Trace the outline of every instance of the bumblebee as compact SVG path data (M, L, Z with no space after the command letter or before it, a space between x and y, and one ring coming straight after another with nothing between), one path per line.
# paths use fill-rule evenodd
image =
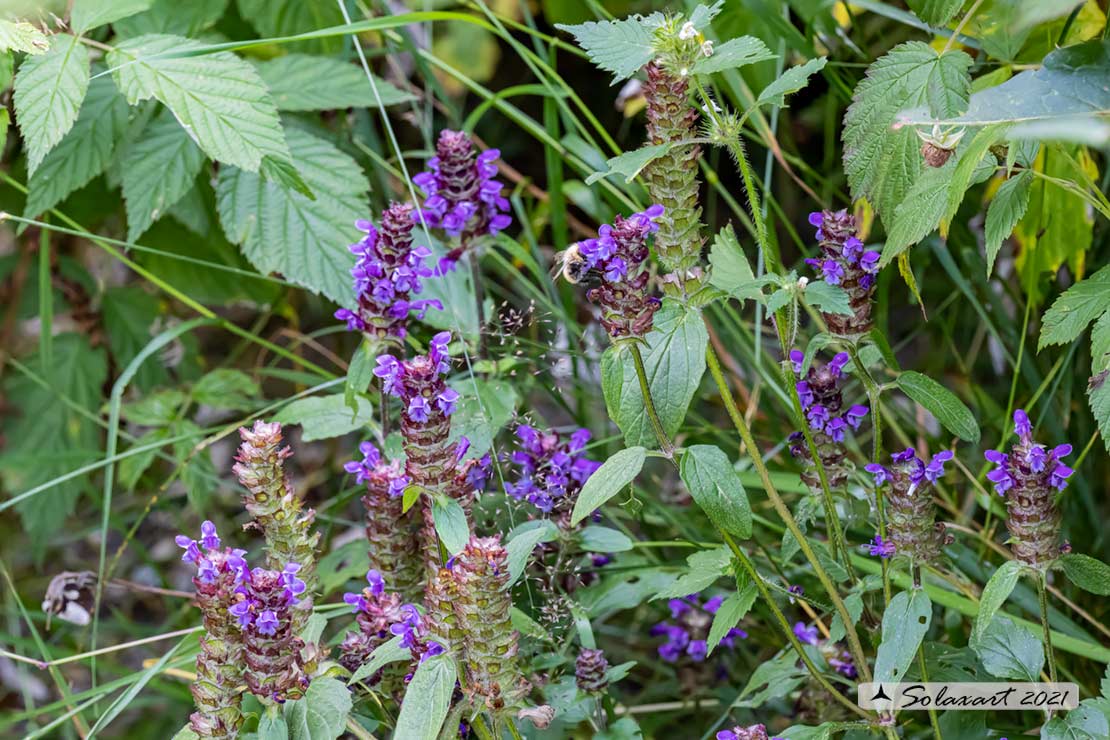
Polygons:
M586 259L581 253L577 244L573 244L567 249L554 254L552 275L561 274L569 283L577 284L586 279L591 270Z

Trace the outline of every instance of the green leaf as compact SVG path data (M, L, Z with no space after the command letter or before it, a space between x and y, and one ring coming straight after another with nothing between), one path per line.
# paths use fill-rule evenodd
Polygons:
M472 376L458 381L451 386L461 395L456 411L452 416L451 442L456 442L464 436L471 442L466 458L480 458L491 449L494 438L509 422L513 417L520 398L516 389L508 380L483 379Z
M949 187L956 165L955 160L951 159L940 168L927 168L910 187L904 199L896 208L889 226L887 240L881 255L880 266L885 266L911 246L922 240L937 228L944 216L948 200Z
M466 515L459 502L452 498L438 497L433 502L433 518L436 532L444 546L451 555L455 555L463 550L470 538L469 530Z
M244 372L231 368L218 368L206 374L195 383L192 389L192 397L196 402L221 409L240 410L253 408L253 401L261 392L260 385Z
M74 0L70 18L70 25L77 34L84 34L88 31L149 9L154 0Z
M1084 701L1079 707L1068 712L1066 716L1053 718L1042 727L1040 736L1041 740L1104 740L1110 736L1110 721L1105 714L1096 707Z
M92 81L78 117L70 131L47 155L29 179L25 215L32 218L44 213L60 203L72 193L81 188L105 171L113 156L118 141L126 129L128 113L126 101L119 94L110 78L105 76Z
M457 671L453 656L446 652L428 659L419 665L405 692L393 737L415 740L436 740L449 709L457 678Z
M998 568L988 581L981 594L978 610L972 632L971 641L976 641L980 639L998 611L1014 589L1022 572L1022 563L1011 559Z
M255 736L255 740L289 740L289 729L284 717L285 716L264 712L259 719L257 730Z
M341 25L346 22L337 3L330 0L237 0L239 15L253 26L262 38L289 36ZM344 47L344 37L329 37L302 41L286 45L293 51L315 53L332 53L341 51Z
M731 554L726 546L710 550L701 551L687 558L688 570L677 580L654 595L653 600L668 598L679 598L704 590L728 573L731 561Z
M1033 174L1028 169L1005 181L998 189L987 210L985 225L985 242L987 261L987 276L992 273L995 260L1003 242L1013 231L1024 215L1029 204Z
M982 170L981 164L991 147L1004 138L1005 126L1000 125L986 127L978 131L968 145L958 149L956 153L958 161L951 173L951 179L947 192L947 203L940 223L947 225L951 223L964 199L967 189L975 182L972 177ZM992 154L987 161L987 172L993 173L995 160Z
M762 296L763 281L756 279L749 262L735 234L732 225L728 223L716 236L710 250L709 259L711 267L709 282L713 286L740 300L756 299Z
M311 682L302 699L286 702L282 707L283 716L288 727L290 740L334 740L344 733L347 717L353 705L349 690L340 680L328 677L316 677Z
M121 408L121 416L128 422L142 426L166 426L177 418L183 404L188 400L185 393L176 389L164 389L149 394L139 399L123 404Z
M932 615L932 604L924 590L915 590L911 592L901 591L893 598L883 613L882 626L882 641L878 648L874 672L874 682L898 682L904 676L917 654L918 649L931 621Z
M763 41L753 36L744 36L730 39L715 47L711 56L707 57L700 57L693 66L693 74L709 74L742 67L759 62L777 58L775 54L771 52Z
M190 725L186 724L173 736L171 740L199 740L199 736L192 730Z
M384 666L390 663L411 660L411 651L407 648L401 647L399 642L403 639L403 635L396 635L375 648L370 655L366 663L362 664L352 675L348 682L349 686L362 680L373 676Z
M273 101L253 66L229 52L196 55L205 46L200 42L168 34L151 34L124 41L106 56L118 86L131 104L154 98L168 107L180 123L210 158L252 172L258 171L265 156L289 161L289 152Z
M849 297L846 291L838 285L831 285L822 280L815 280L807 284L803 294L807 302L824 313L846 315L854 315L849 301Z
M372 349L369 342L362 342L356 349L349 364L345 384L344 397L347 405L353 411L357 411L356 395L366 393L373 378L373 370L375 366L375 359L372 354Z
M1089 592L1103 596L1110 596L1110 565L1086 555L1073 553L1064 555L1057 561L1068 578L1073 584Z
M1053 344L1064 344L1074 341L1087 327L1093 321L1110 308L1110 265L1100 268L1096 273L1077 283L1060 295L1044 315L1038 345L1038 350Z
M5 373L3 389L5 398L15 407L15 413L5 421L5 447L0 453L0 477L5 491L18 494L96 460L101 456L101 435L99 427L89 418L97 418L101 399L101 390L107 378L107 359L103 349L93 349L85 336L68 333L54 336L52 364L44 367L40 356L26 363L34 375L47 381L49 388L44 388L15 370ZM41 552L48 542L48 535L58 530L74 506L79 494L89 489L89 479L79 478L49 488L17 505L28 540ZM73 405L60 402L59 397L66 397Z
M1039 68L1022 72L1003 83L971 95L965 112L961 115L948 115L941 111L916 108L904 112L900 119L903 124L931 124L938 122L946 126L981 126L995 123L1024 122L1083 116L1104 116L1110 113L1110 91L1104 83L1110 73L1110 38L1060 48L1048 54Z
M927 410L949 431L965 441L976 443L980 440L980 431L974 415L954 394L936 381L929 377L913 371L906 371L899 375L896 382L901 390Z
M708 649L710 654L720 643L729 630L735 627L751 608L758 594L755 584L748 582L743 589L730 595L720 606L713 619L707 639Z
M362 580L370 567L368 552L365 541L353 540L334 549L319 559L318 573L320 574L321 590L326 595L346 585L352 579Z
M752 529L752 516L747 496L738 476L726 454L714 445L695 445L686 449L682 456L680 466L681 477L696 502L716 526L743 539L750 538Z
M114 23L113 29L120 38L131 38L146 34L163 33L191 37L215 24L223 15L230 0L193 0L183 3L178 0L153 0L149 10L126 18Z
M0 19L0 51L7 51L24 52L30 55L41 55L46 53L50 47L50 40L39 28L28 22Z
M310 441L341 436L360 429L373 422L373 409L369 401L361 397L357 398L358 408L354 413L347 407L343 394L336 394L324 396L315 396L296 400L284 408L275 416L273 420L286 424L298 424L302 426L302 441Z
M907 0L907 4L919 18L930 25L940 27L945 26L964 4L964 0Z
M1089 379L1087 393L1092 413L1097 423L1105 447L1110 453L1110 383L1108 379L1110 375L1110 369L1105 369ZM1104 317L1110 316L1108 312Z
M613 84L629 77L650 61L655 56L653 29L662 20L658 13L646 18L634 16L617 21L588 22L577 25L556 24L557 28L572 34L580 47L584 49L592 62L597 66L614 74Z
M857 87L846 115L843 135L845 168L854 198L866 197L886 222L892 217L923 170L919 139L910 126L893 127L899 112L907 108L926 104L939 115L959 115L966 108L970 85L968 69L972 59L962 52L952 50L942 55L923 42L911 41L897 46L870 66L866 77Z
M343 305L351 304L352 299L350 271L354 260L346 246L359 237L354 221L364 217L369 207L366 198L369 184L356 162L329 143L297 129L289 129L288 138L293 151L293 162L316 195L315 201L285 186L264 180L259 174L229 167L221 167L216 187L220 220L229 240L240 244L247 259L262 273L279 272L292 281Z
M46 155L69 131L76 120L89 85L90 76L88 52L76 37L66 34L57 34L51 37L49 50L42 54L30 56L21 64L15 77L13 98L16 120L28 150L28 173L33 174Z
M657 145L645 146L609 159L605 162L608 168L606 172L595 172L586 179L586 184L591 185L604 178L613 175L619 175L624 176L626 184L632 182L648 164L665 155L675 144L671 142L667 142Z
M1091 341L1092 373L1097 373L1103 370L1110 369L1110 310L1097 319L1091 331Z
M983 664L988 673L997 678L1036 682L1044 665L1044 652L1041 639L1024 626L1016 625L1008 618L1001 616L996 616L984 632L971 641L970 645Z
M817 57L801 65L793 67L787 70L777 79L765 87L760 93L754 106L772 105L781 106L785 105L785 97L805 87L808 83L810 77L823 69L827 61L826 57Z
M589 525L578 534L580 546L584 551L607 553L624 552L632 549L634 545L632 539L622 532L614 529L597 525Z
M443 275L424 282L420 299L437 300L444 306L444 310L430 309L423 321L427 326L462 334L467 340L477 343L480 331L479 319L476 307L477 302L468 255L462 264ZM428 235L426 231L418 225L413 231L414 243L429 246L433 254L428 260L428 264L437 264L447 253L447 248L437 239Z
M257 71L268 87L278 110L309 111L354 108L375 108L379 105L364 71L360 66L333 58L296 54L290 54L256 64ZM414 96L375 76L374 82L383 106L390 106L414 100Z
M137 241L153 222L162 216L192 188L205 160L205 155L175 118L170 109L163 108L124 153L122 172L122 187L127 213L129 241Z
M665 430L672 437L680 427L705 371L705 357L708 335L700 313L665 299L662 309L655 316L653 329L645 338L648 347L641 347L651 395ZM607 349L602 357L602 387L609 414L623 432L626 444L656 447L658 443L646 412L632 357L627 347L618 346Z
M619 451L603 463L587 480L580 492L572 513L571 526L576 525L631 483L641 470L646 458L646 449L638 446Z
M542 542L548 542L558 537L558 531L554 524L546 520L539 520L538 525L519 532L509 539L506 545L508 567L510 576L509 581L509 586L513 585L523 573L528 561L536 546Z
M844 603L850 619L853 625L857 624L862 616L863 606L863 601L860 593L850 593L844 599ZM845 638L846 632L843 620L839 614L835 614L830 624L829 633L829 642L837 642Z

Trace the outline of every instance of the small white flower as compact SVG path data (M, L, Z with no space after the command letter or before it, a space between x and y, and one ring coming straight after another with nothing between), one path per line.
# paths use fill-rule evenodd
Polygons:
M689 40L694 38L698 35L698 31L691 22L687 21L681 28L678 35L679 39L684 40Z
M708 57L712 56L713 52L713 40L705 40L701 45L701 51L704 56Z
M689 76L689 69L685 67L684 67L679 70L679 73L681 77L685 77Z
M718 113L722 112L722 108L710 97L709 102L712 107L713 111ZM708 115L710 112L709 108L705 105L701 105L701 110Z
M797 283L799 290L804 291L808 284L810 278L803 276L798 279Z

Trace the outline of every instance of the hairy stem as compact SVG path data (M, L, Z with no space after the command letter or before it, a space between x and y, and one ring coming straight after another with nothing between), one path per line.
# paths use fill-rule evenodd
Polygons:
M638 343L630 343L631 351L642 395L647 413L662 451L668 459L674 460L674 446L666 433L658 414L652 398L644 364Z
M1049 620L1046 575L1042 572L1038 578L1037 584L1046 658L1049 668L1050 679L1054 683L1058 681L1056 663L1054 657Z

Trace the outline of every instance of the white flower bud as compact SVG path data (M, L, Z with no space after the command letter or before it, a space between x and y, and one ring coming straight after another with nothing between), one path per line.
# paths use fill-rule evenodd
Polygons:
M684 40L689 40L694 38L698 35L698 31L691 22L687 21L681 28L678 35L679 39Z

